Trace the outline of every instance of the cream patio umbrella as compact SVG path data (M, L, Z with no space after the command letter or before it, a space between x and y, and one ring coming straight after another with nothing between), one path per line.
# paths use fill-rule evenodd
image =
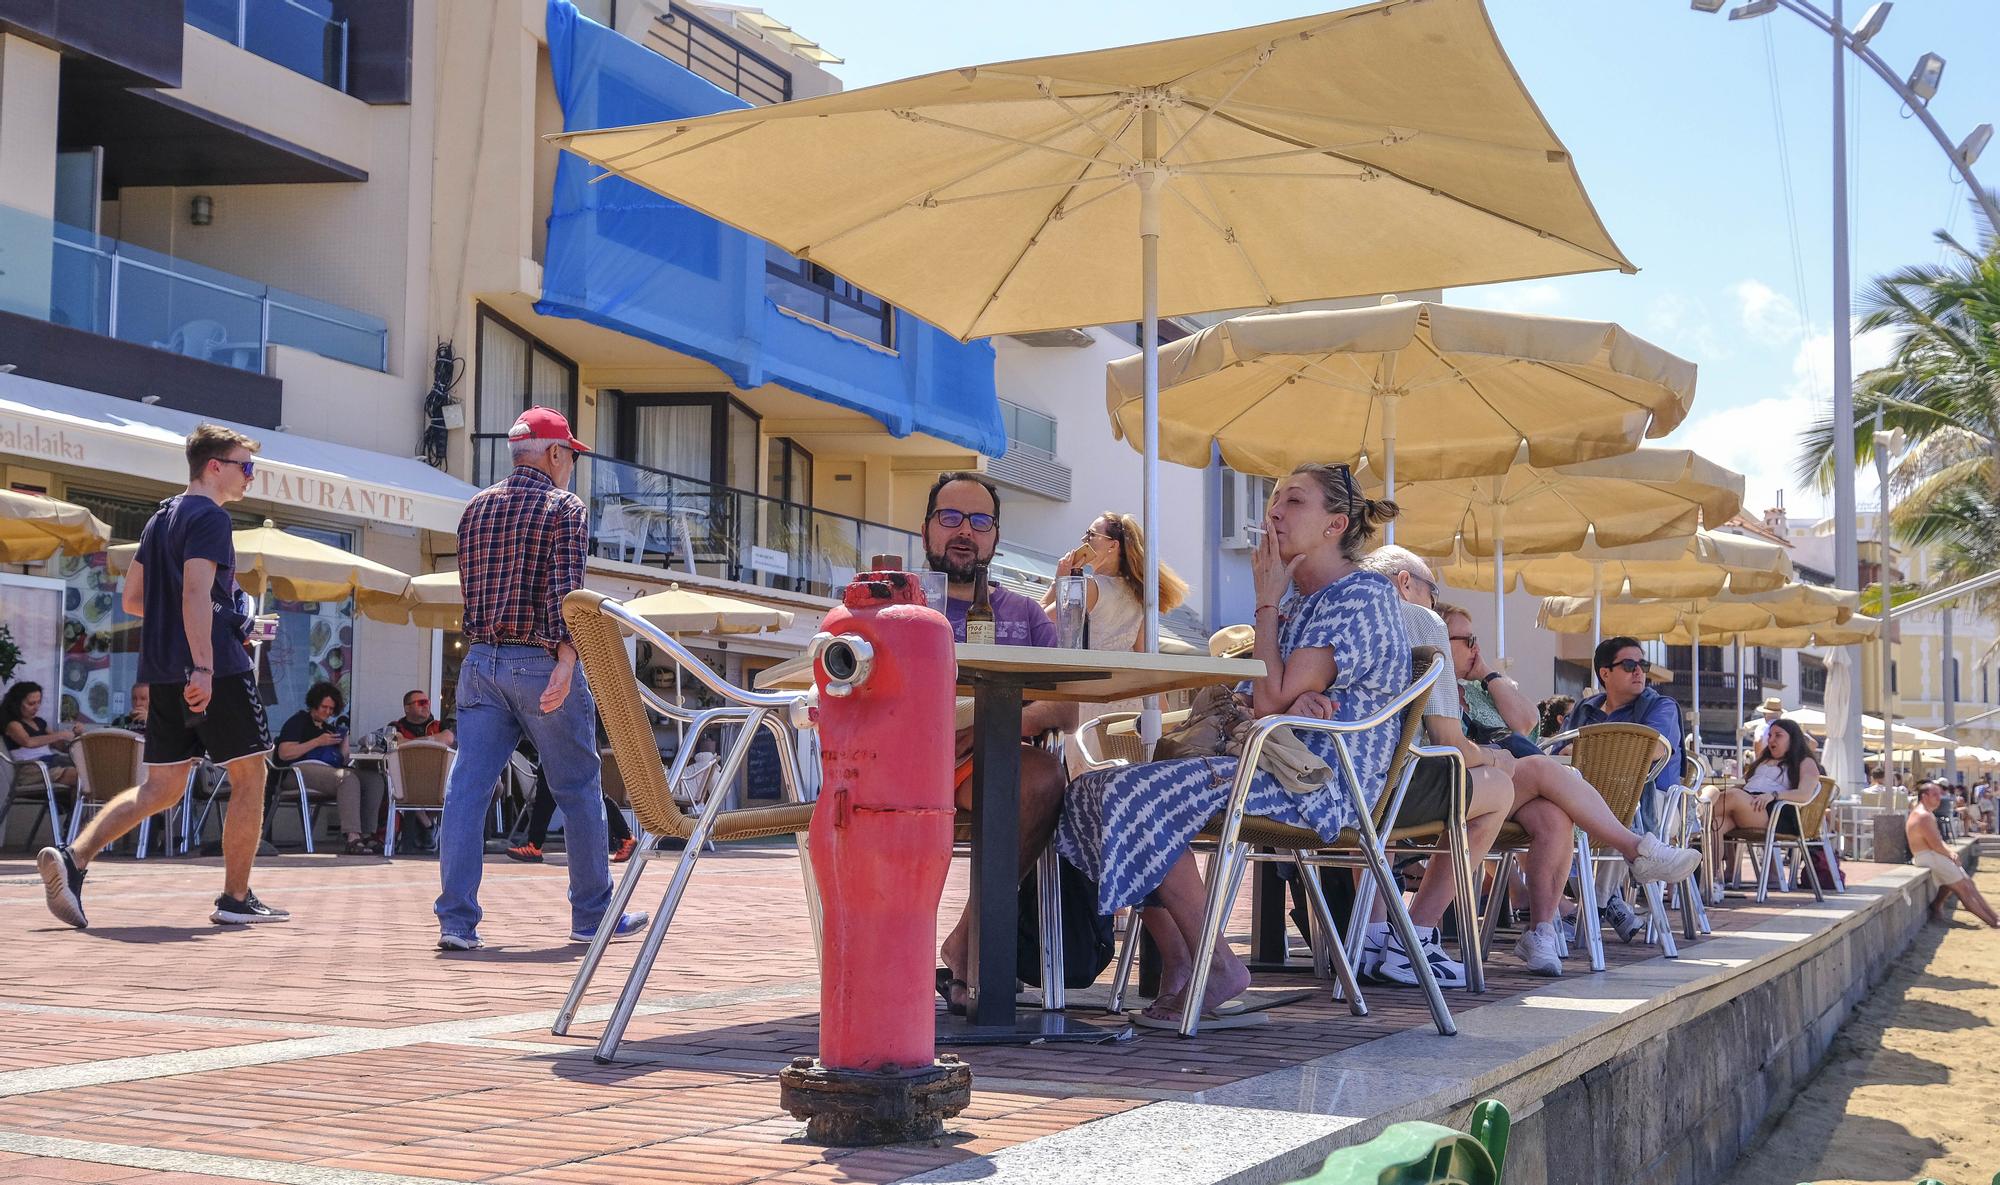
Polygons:
M261 527L233 531L237 585L258 599L261 607L271 596L290 601L337 601L353 597L363 612L401 604L411 579L407 574L349 551L278 529L267 519ZM137 551L136 543L110 548L106 563L116 573L129 567Z
M1712 597L1724 591L1743 593L1769 591L1790 582L1794 569L1783 546L1742 536L1701 529L1688 537L1620 547L1600 547L1593 536L1582 548L1557 554L1523 557L1501 571L1495 561L1455 552L1451 558L1431 564L1439 580L1460 588L1487 589L1503 576L1506 590L1524 589L1535 596L1592 596L1594 611L1600 614L1604 595L1633 599Z
M790 627L795 615L763 604L685 588L675 582L666 589L627 601L625 607L667 632L677 634L722 634L751 633ZM396 624L410 624L437 629L459 629L464 601L457 571L445 571L411 578L405 595L398 603L378 604L367 611L369 616Z
M59 550L71 555L88 554L103 549L110 536L110 528L84 507L47 496L9 490L0 492L0 563L30 563L47 559Z
M1215 447L1235 471L1280 477L1306 461L1366 462L1382 475L1385 496L1395 498L1397 480L1462 478L1503 473L1524 453L1527 464L1543 468L1629 453L1645 438L1664 436L1682 422L1694 393L1696 366L1636 337L1616 324L1406 301L1365 308L1246 315L1221 322L1160 349L1160 458L1197 468L1207 466ZM1110 364L1106 396L1114 433L1138 448L1144 432L1145 359L1135 356Z
M1545 597L1538 615L1539 626L1561 633L1625 634L1692 646L1691 703L1701 705L1699 649L1704 640L1719 642L1750 631L1814 627L1838 627L1853 619L1860 600L1857 592L1796 583L1760 593L1723 593L1711 598L1663 601L1618 601L1599 605L1591 598Z
M1544 469L1521 464L1498 476L1407 483L1398 493L1402 544L1419 554L1489 557L1493 565L1497 652L1505 654L1504 604L1507 555L1558 555L1579 551L1590 543L1611 548L1690 536L1706 522L1721 523L1739 512L1744 478L1687 450L1642 449L1621 456Z
M1514 73L1479 0L1386 0L1347 10L1170 41L958 69L822 97L658 124L555 136L556 143L629 179L811 261L966 340L990 335L1139 321L1144 357L1144 530L1158 537L1157 336L1159 316L1602 270L1633 270L1596 217L1569 156ZM1148 549L1145 594L1147 648L1158 638L1157 549Z

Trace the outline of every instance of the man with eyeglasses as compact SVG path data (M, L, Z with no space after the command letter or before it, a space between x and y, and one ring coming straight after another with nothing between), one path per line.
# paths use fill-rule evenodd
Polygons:
M37 855L51 913L76 929L87 928L80 892L90 859L145 819L174 805L182 797L193 761L202 757L224 768L232 786L250 790L233 794L223 825L224 886L209 919L219 925L279 922L290 914L260 902L248 884L262 829L266 755L272 750L264 708L254 683L254 665L246 641L250 623L237 594L232 520L223 506L243 499L253 479L257 442L233 430L204 422L186 438L190 480L184 492L164 501L145 527L120 595L125 612L141 619L138 681L151 687L144 748L145 782L116 796L95 815L71 845L45 847Z
M1683 776L1684 742L1680 710L1676 702L1650 686L1648 675L1652 665L1637 638L1617 636L1599 642L1592 662L1603 692L1580 700L1572 710L1566 726L1571 730L1603 722L1634 722L1648 725L1666 739L1671 749L1671 756L1656 780L1652 791L1642 796L1636 825L1642 832L1656 832L1663 797Z
M923 541L929 569L947 574L950 592L944 611L957 641L963 642L977 574L989 566L997 547L1000 510L997 488L982 475L968 472L941 473L929 492L923 526ZM1030 870L1048 842L1061 808L1066 773L1051 754L1024 743L1020 764L1018 868ZM1060 643L1055 625L1037 602L988 580L988 591L998 645L1055 647ZM967 990L964 978L969 962L970 902L943 944L941 955L948 970L940 975L940 988L952 1013L965 1011ZM1021 729L1024 739L1076 727L1077 705L1041 701L1023 705ZM971 730L963 727L956 734L956 806L971 810Z
M456 737L450 720L440 720L432 714L429 694L421 689L415 689L405 693L403 700L404 714L389 725L400 740L435 739L449 746L456 746Z

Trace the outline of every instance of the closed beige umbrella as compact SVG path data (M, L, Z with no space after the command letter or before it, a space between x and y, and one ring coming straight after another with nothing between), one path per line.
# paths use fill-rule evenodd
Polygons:
M627 608L667 632L678 634L721 634L750 633L790 627L795 615L760 603L690 589L674 584L661 591L626 601ZM462 626L463 593L456 571L426 574L411 579L405 597L397 604L380 606L368 615L397 624L414 624L427 628L457 630Z
M1389 0L1348 10L1150 44L953 70L822 97L636 127L556 136L560 146L831 271L961 338L1138 321L1143 355L1156 360L1158 316L1611 269L1634 270L1599 223L1569 157L1513 71L1478 0ZM1143 528L1158 538L1156 405L1145 412ZM1158 637L1157 552L1147 552L1147 647ZM1155 405L1154 366L1144 365L1145 403Z
M1763 541L1704 529L1687 538L1612 548L1598 547L1594 540L1573 552L1549 556L1525 556L1506 565L1506 589L1523 589L1535 596L1595 596L1600 587L1606 596L1629 599L1682 599L1714 596L1723 592L1760 592L1781 587L1792 579L1793 567L1784 547ZM1458 554L1430 565L1441 580L1456 587L1484 590L1493 586L1496 571L1492 560Z
M280 530L267 519L261 527L233 532L239 587L262 602L269 597L293 601L337 601L353 597L364 612L402 603L410 578L407 574L344 549ZM136 543L110 549L107 562L113 571L124 571L137 553Z
M1796 582L1773 591L1751 594L1721 594L1716 597L1675 601L1609 601L1603 607L1602 631L1658 639L1676 644L1697 644L1733 640L1734 636L1756 637L1757 631L1841 626L1854 619L1859 593ZM1544 598L1537 622L1544 628L1564 633L1585 633L1593 628L1591 599L1583 597Z
M1306 461L1367 462L1384 477L1386 495L1396 497L1396 480L1456 478L1504 473L1524 447L1527 463L1544 468L1632 452L1645 438L1664 436L1682 422L1695 391L1696 367L1613 324L1408 301L1367 308L1247 315L1222 322L1160 349L1160 448L1162 459L1200 468L1218 446L1225 464L1240 472L1280 477ZM1143 358L1134 355L1108 367L1107 400L1115 434L1139 448L1143 433Z
M71 555L90 554L103 549L110 536L110 528L84 507L47 496L13 491L0 491L0 563L30 563L47 559L59 550Z
M1409 483L1398 490L1399 542L1420 554L1489 557L1493 566L1497 644L1504 655L1504 597L1506 562L1512 556L1567 554L1589 546L1616 547L1691 536L1706 522L1721 523L1739 512L1743 490L1743 477L1684 449L1642 449L1622 456L1545 469L1522 464L1498 476Z

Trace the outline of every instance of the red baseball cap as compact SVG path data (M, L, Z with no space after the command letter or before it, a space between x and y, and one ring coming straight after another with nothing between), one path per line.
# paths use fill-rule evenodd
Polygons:
M567 419L560 413L550 408L537 406L530 408L519 416L507 433L508 440L539 439L552 440L563 444L580 453L589 453L590 449L574 437Z

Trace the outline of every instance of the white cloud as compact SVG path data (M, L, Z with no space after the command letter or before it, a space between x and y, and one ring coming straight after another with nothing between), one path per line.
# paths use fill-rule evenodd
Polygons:
M1742 328L1755 340L1772 346L1798 340L1804 333L1804 324L1796 304L1759 280L1746 278L1732 286L1730 290Z
M1716 328L1716 319L1703 299L1668 291L1655 297L1645 312L1639 329L1642 334L1657 344L1700 363L1712 363L1728 357L1729 352Z

